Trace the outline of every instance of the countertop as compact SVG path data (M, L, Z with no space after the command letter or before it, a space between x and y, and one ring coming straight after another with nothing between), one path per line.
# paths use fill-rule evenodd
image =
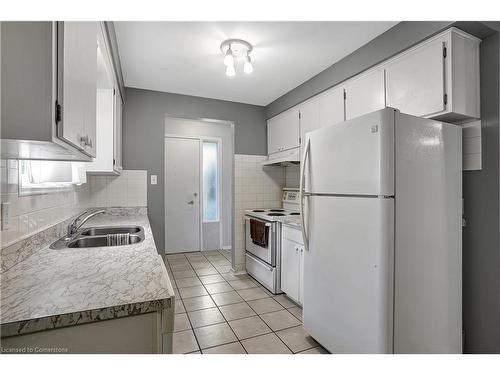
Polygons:
M96 226L134 224L144 227L145 239L140 243L122 246L55 250L49 249L48 244L20 263L1 274L1 331L3 337L109 319L155 311L172 306L173 289L165 266L161 257L157 252L147 214L128 214L114 212L96 216L85 224L85 227Z
M292 216L294 217L279 218L278 220L284 225L285 225L296 228L296 229L301 230L302 227L301 216Z

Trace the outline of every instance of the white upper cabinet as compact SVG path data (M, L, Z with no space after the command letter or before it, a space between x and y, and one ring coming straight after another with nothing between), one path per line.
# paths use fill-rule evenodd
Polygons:
M272 154L288 150L294 148L299 147L300 128L299 123L299 111L297 107L294 107L272 118L267 121L268 139L268 154Z
M319 126L322 127L334 124L341 122L345 120L344 103L344 91L342 87L336 87L319 95Z
M405 52L386 65L386 85L387 105L411 115L454 121L469 118L480 118L479 65L479 48L480 40L453 28Z
M442 40L436 40L406 54L386 67L387 105L400 110L401 112L417 116L423 116L435 114L444 110L444 96L445 92L444 81L444 62L443 53L445 46Z
M62 139L81 150L90 156L95 157L96 131L96 108L97 46L97 22L61 22L59 26L59 42L63 47L58 51L59 59L62 63L62 68L59 73L62 79L59 85L58 101L62 106L62 119L58 124L58 136Z
M122 129L123 107L123 100L117 87L115 90L115 110L114 133L114 170L120 172L123 170L122 164Z
M305 135L309 132L319 128L320 126L320 103L319 98L314 98L300 105L299 109L300 115L300 134L301 154L302 156L305 145L306 139Z
M344 85L345 95L345 118L348 120L377 110L385 108L385 94L384 71L383 69L379 69L355 78Z
M97 22L50 22L1 22L1 51L2 101L1 158L34 159L90 161L95 154L96 119L96 54Z
M111 53L109 48L103 22L99 26L97 38L97 85L96 92L97 98L96 105L97 111L95 118L97 125L97 135L95 143L96 155L94 161L86 166L87 172L94 174L119 174L121 170L121 122L122 102L115 78L116 76L113 67Z

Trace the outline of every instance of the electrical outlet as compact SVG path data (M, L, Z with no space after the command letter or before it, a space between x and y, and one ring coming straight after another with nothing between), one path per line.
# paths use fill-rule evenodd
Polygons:
M157 185L157 175L151 175L150 177L151 185Z

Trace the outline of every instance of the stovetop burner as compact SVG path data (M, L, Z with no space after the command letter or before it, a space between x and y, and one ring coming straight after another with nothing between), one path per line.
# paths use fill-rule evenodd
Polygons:
M257 209L253 210L252 211L252 212L256 212L257 213L261 212L265 212L265 210Z
M268 211L273 212L283 212L286 210L282 209L271 209Z
M266 215L270 216L285 216L285 214L281 213L280 213L273 212Z

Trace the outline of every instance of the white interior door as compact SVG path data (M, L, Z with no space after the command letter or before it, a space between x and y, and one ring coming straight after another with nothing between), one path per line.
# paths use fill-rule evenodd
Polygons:
M165 249L167 253L192 251L200 251L200 201L199 197L200 189L200 139L165 137Z

